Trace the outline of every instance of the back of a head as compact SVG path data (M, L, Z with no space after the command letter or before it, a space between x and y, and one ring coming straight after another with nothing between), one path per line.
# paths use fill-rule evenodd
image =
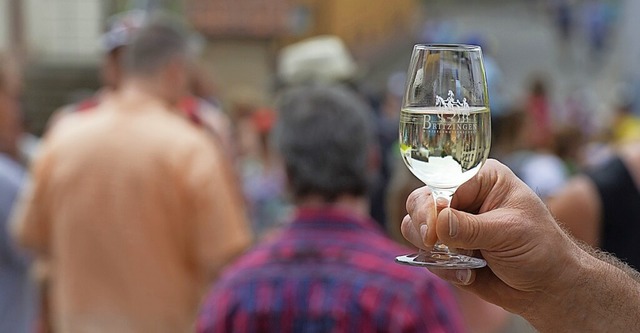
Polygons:
M367 166L373 132L372 111L356 95L344 88L333 86L304 86L286 91L281 97L277 106L278 112L274 133L275 143L281 154L286 167L291 189L296 200L309 196L319 196L330 203L342 195L362 196L366 194L368 183Z
M124 55L123 63L125 70L129 75L140 76L151 76L157 73L168 65L169 63L177 58L182 58L187 59L189 54L188 39L188 35L182 26L176 21L166 16L159 16L151 19L136 35L131 43L127 48Z

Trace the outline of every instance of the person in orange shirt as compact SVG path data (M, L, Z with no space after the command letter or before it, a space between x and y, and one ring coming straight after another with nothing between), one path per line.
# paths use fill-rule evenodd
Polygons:
M193 330L197 309L207 286L227 263L249 246L251 237L242 201L229 176L231 170L220 146L212 144L204 129L195 127L182 116L175 106L187 90L189 54L184 32L173 22L160 19L151 22L141 30L124 54L125 77L120 88L89 112L69 114L59 121L46 138L32 170L32 184L24 194L14 221L13 232L19 243L30 249L49 264L51 318L55 332L185 332Z

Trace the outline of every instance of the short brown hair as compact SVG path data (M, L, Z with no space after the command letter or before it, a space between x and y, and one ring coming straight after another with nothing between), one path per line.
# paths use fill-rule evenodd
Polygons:
M125 50L124 59L124 67L128 73L136 75L150 75L155 73L166 65L173 59L177 57L188 57L189 49L188 40L188 36L180 23L166 16L158 16L153 19L137 33L132 42Z

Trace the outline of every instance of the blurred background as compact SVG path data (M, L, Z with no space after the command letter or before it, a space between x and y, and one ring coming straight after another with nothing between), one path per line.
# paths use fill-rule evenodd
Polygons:
M558 107L553 113L561 123L577 116L589 118L589 131L596 131L608 125L613 116L611 108L624 89L635 90L639 70L633 65L640 52L640 42L632 37L639 25L632 19L639 5L630 0L485 0L481 1L399 0L392 3L382 0L325 1L305 0L181 0L0 0L0 51L20 55L24 71L24 109L30 132L40 134L48 116L55 109L100 86L97 68L101 58L100 38L108 18L116 13L135 8L149 10L163 8L181 15L201 35L203 65L221 101L228 105L239 98L252 99L257 103L269 103L277 84L278 54L283 47L311 36L330 34L341 38L357 62L357 82L375 95L384 92L388 77L395 71L405 72L412 43L417 42L480 42L491 59L491 84L502 88L490 97L503 106L526 94L531 79L535 76L544 79L551 103ZM576 98L583 104L578 111L569 103Z
M416 43L471 43L483 46L492 109L494 139L491 154L510 165L517 174L544 196L550 195L573 173L604 158L612 145L640 138L638 99L640 88L640 38L636 38L640 23L635 17L640 13L640 2L629 0L398 0L391 2L384 0L110 0L0 0L0 52L15 56L22 81L21 100L25 129L36 138L42 135L49 118L58 107L85 99L101 86L100 69L104 54L102 38L109 20L113 15L135 9L151 12L157 9L169 11L183 18L194 31L199 57L198 78L202 94L215 101L234 123L239 142L238 155L259 155L273 120L269 109L280 87L312 80L347 82L374 106L378 118L382 166L374 195L380 202L374 215L384 226L386 217L383 204L395 164L393 144L397 136L397 114L412 45ZM534 176L522 162L532 154L551 158L556 162L535 164ZM249 191L262 175L254 176L251 164L255 159L242 159Z
M149 12L162 9L182 17L193 30L198 52L196 94L216 103L233 121L242 172L253 184L262 176L253 163L264 164L266 145L273 115L270 111L274 98L283 86L314 80L347 82L373 105L378 119L381 154L381 166L373 197L378 199L373 214L384 226L387 213L383 203L392 180L396 162L397 115L411 49L414 43L469 43L482 45L489 87L493 125L492 156L506 163L543 196L551 195L570 176L585 166L597 163L609 154L611 145L640 138L640 121L637 101L640 89L640 66L634 65L640 57L640 39L635 37L640 25L634 18L640 11L640 2L628 0L496 0L471 1L421 0L354 0L348 1L326 0L0 0L0 52L16 56L22 79L21 102L25 128L32 136L23 143L28 151L43 133L50 116L59 107L85 99L101 86L100 67L104 57L102 38L111 17L136 8ZM246 190L260 196L260 187L249 184ZM531 164L528 158L532 154L542 158Z
M251 99L257 103L269 103L274 88L278 52L282 47L307 37L322 34L333 34L340 36L363 64L375 64L382 54L402 36L403 41L407 40L421 12L421 3L412 1L397 1L392 7L385 1L352 1L348 2L303 0L299 1L277 0L264 1L250 0L237 1L229 0L153 0L149 1L105 0L0 0L0 51L20 54L24 67L24 108L30 130L37 134L41 133L48 117L54 109L73 100L99 86L98 68L102 55L100 39L108 18L117 13L136 8L147 10L161 8L180 14L200 35L202 43L202 58L205 69L216 86L221 101L229 103L238 98ZM403 45L393 49L404 49L409 44Z
M572 176L606 158L617 145L640 139L640 66L636 65L640 57L640 0L191 0L0 0L0 52L13 56L21 85L19 101L27 135L23 150L34 150L53 112L62 106L83 100L101 87L100 67L104 56L102 38L110 17L136 8L150 12L160 8L178 15L192 28L198 56L198 95L218 105L229 117L234 127L235 157L254 230L258 238L283 224L290 209L285 192L283 173L269 152L268 137L273 121L272 103L282 87L314 80L346 82L374 107L378 128L380 167L372 182L372 216L399 242L404 242L398 231L407 194L421 184L402 166L396 146L398 117L405 76L413 43L459 43L480 44L483 50L491 104L493 133L492 156L506 163L543 198L551 197ZM523 331L503 326L472 330L478 332ZM468 322L481 323L483 314L467 310Z

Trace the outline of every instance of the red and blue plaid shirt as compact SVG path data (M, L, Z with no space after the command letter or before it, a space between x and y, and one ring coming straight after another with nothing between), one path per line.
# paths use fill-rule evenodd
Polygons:
M301 209L290 226L272 239L259 245L228 268L209 293L199 315L198 332L279 332L461 332L463 327L460 314L449 286L423 269L419 269L394 263L394 257L408 251L387 238L373 221L359 218L336 209Z

